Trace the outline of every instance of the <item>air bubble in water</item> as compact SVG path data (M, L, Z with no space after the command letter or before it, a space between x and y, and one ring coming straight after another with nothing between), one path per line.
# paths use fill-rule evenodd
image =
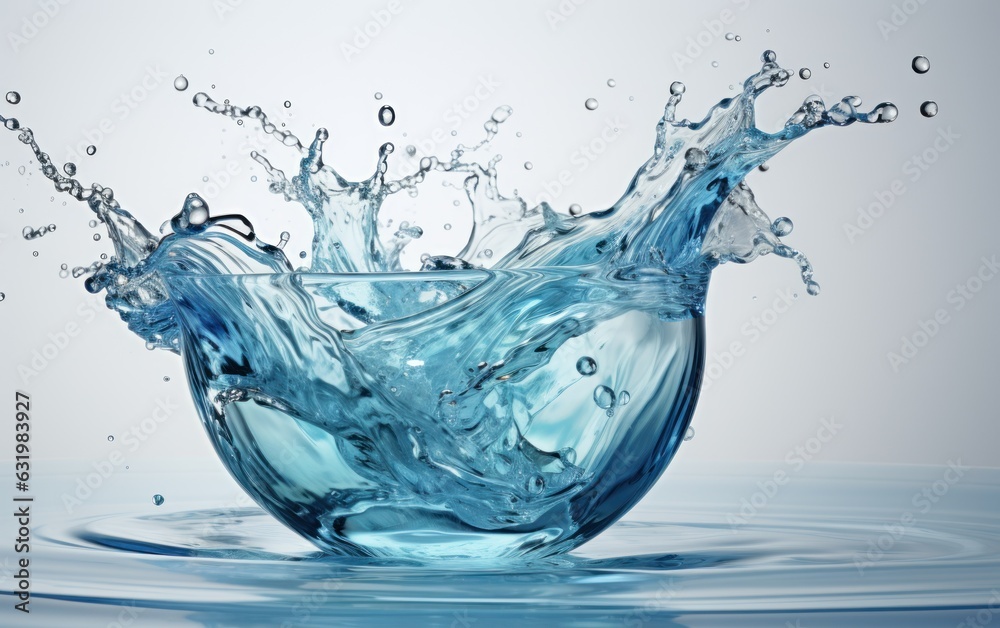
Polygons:
M598 369L596 361L591 357L587 356L583 356L576 362L576 369L581 375L588 376L594 375Z
M20 103L21 97L19 93L15 91L10 91L6 93L6 101L10 104L16 104Z
M583 210L579 204L574 204L569 205L569 213L573 216L577 216L581 214Z
M779 217L771 224L771 231L775 236L782 237L789 235L793 229L793 223L788 217Z
M533 475L527 482L527 489L529 493L536 494L540 494L544 488L545 482L542 477L537 475Z
M695 432L694 428L689 426L687 429L683 438L684 441L690 441L695 437Z
M928 72L930 67L929 61L926 57L921 55L922 56L915 56L911 62L911 66L914 71L919 74L923 74Z
M708 162L708 154L703 150L696 147L692 147L687 150L685 154L685 168L694 171L699 171L704 169Z
M385 126L389 126L393 124L395 120L395 113L393 108L388 105L383 105L378 112L378 119L381 125Z
M932 101L926 101L920 105L920 112L923 116L928 118L936 116L938 112L938 106L936 102Z
M600 385L595 388L593 395L594 400L597 406L602 409L609 410L615 406L616 397L614 391L610 388L604 385Z
M96 153L96 146L92 145L91 145L86 148L86 154L92 156Z
M184 75L180 75L175 78L173 83L174 87L177 91L183 91L187 89L189 85L188 79Z
M154 505L159 506L163 504L165 500L163 496L160 494L155 494L152 499Z
M680 95L686 92L686 88L685 84L679 81L674 81L670 86L670 93L673 95Z
M616 81L613 79L608 79L607 84L608 86L613 88L614 87L616 86Z
M599 105L598 101L594 98L588 98L585 102L585 108L592 111L597 109Z
M811 76L811 70L808 68L801 68L799 71L799 75L801 79L809 79Z

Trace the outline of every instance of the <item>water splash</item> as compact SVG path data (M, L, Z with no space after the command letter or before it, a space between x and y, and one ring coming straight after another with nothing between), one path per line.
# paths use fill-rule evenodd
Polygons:
M273 245L258 239L251 223L241 215L213 215L205 200L193 193L156 237L119 204L110 188L62 175L28 128L0 116L30 149L57 190L87 204L107 230L116 252L107 263L88 268L87 290L106 293L106 302L149 347L184 352L192 393L215 449L241 485L268 511L327 551L346 554L491 555L564 551L595 535L627 511L656 480L688 432L702 373L704 300L711 271L722 262L746 263L769 253L795 261L810 294L820 291L807 257L780 241L792 225L768 219L743 179L793 141L820 127L892 121L898 113L890 102L859 112L860 98L849 96L830 107L813 95L773 134L756 128L754 102L765 90L785 85L791 76L767 50L761 70L746 80L741 93L718 103L700 123L674 117L686 87L672 83L652 152L613 207L584 214L577 205L566 214L500 192L496 154L482 164L475 157L490 144L513 110L499 106L484 125L485 137L474 146L458 145L447 158L424 157L415 171L398 179L386 178L393 144L382 144L371 177L350 182L323 160L329 133L321 127L308 144L273 123L258 106L244 108L197 93L194 105L240 123L252 121L299 160L291 177L258 152L250 153L269 176L269 191L307 210L314 227L309 272L296 272L283 251L289 236ZM404 191L413 196L430 177L457 177L472 211L472 227L463 246L422 256L420 273L404 273L399 254L424 231L406 222L392 228L379 217L386 198ZM391 125L396 113L383 105L378 121Z

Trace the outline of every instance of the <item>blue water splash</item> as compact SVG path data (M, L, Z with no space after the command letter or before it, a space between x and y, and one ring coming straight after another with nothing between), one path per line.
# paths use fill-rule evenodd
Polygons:
M766 89L784 85L791 75L768 50L761 71L747 79L741 95L720 101L700 123L674 120L684 89L675 83L656 132L654 151L612 208L572 216L499 192L495 156L483 165L473 158L486 149L512 111L500 106L485 124L485 139L473 146L458 146L447 159L424 158L415 172L398 180L385 179L392 144L381 146L374 175L361 182L348 181L322 159L329 133L321 128L308 145L270 121L259 107L241 108L198 93L193 104L228 118L252 120L300 158L298 172L290 178L257 152L250 155L268 171L271 191L305 208L314 226L311 268L295 270L280 247L261 242L243 216L212 216L205 201L192 193L159 239L121 208L110 189L62 175L28 130L12 119L2 119L32 150L55 187L86 203L106 225L117 254L86 280L90 292L105 291L107 302L148 345L183 353L193 397L215 448L235 479L271 514L330 553L429 557L563 552L596 535L632 507L653 484L683 441L696 401L703 361L704 300L712 268L726 261L744 263L768 252L795 260L810 294L819 290L807 258L781 241L742 178L794 140L817 128L893 120L896 108L887 102L864 114L858 98L849 96L830 108L811 96L776 134L755 128L754 101ZM378 214L386 199L436 177L460 177L475 219L468 239L455 254L426 255L420 273L403 273L399 253L423 232L416 225L401 225L389 236ZM582 374L575 368L583 355L596 362L594 374Z

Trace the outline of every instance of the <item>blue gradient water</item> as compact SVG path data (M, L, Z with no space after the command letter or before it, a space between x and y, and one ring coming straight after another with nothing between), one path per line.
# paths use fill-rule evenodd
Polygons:
M814 95L773 135L755 127L755 100L768 88L784 85L791 76L767 50L761 71L747 79L740 96L723 100L700 122L675 121L684 86L676 82L656 131L654 150L612 208L584 215L561 214L545 203L535 207L499 192L496 154L485 165L477 161L513 111L500 106L485 124L485 138L474 146L458 146L447 159L424 158L417 171L397 181L385 179L392 144L382 145L375 174L362 182L349 182L322 160L327 131L319 128L309 146L276 125L257 107L242 108L196 93L193 103L209 112L258 124L299 159L298 172L290 177L257 152L251 155L269 174L271 191L304 208L314 220L311 266L295 269L279 245L263 243L243 216L212 216L205 201L193 193L156 237L121 207L110 188L80 184L68 163L63 174L15 119L2 119L34 152L44 174L61 191L87 203L107 228L117 254L86 280L90 292L105 291L108 305L150 346L183 353L193 399L219 456L241 486L269 513L331 554L431 558L562 553L595 536L632 507L660 476L684 438L697 398L702 368L704 299L712 268L725 261L747 262L768 252L796 260L810 295L819 291L806 257L780 241L792 224L786 219L770 222L742 178L794 140L819 127L894 120L897 109L888 102L862 114L858 97L847 97L829 109ZM457 251L425 254L419 274L402 272L401 249L421 236L421 227L402 222L391 235L378 215L386 198L403 191L416 195L425 180L459 176L473 214L474 228Z

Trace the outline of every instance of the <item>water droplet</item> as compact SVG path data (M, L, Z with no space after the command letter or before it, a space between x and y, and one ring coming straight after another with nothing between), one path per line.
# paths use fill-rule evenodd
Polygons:
M911 66L914 71L919 74L923 74L928 72L930 68L930 64L928 59L924 56L915 56L911 62Z
M527 170L531 170L533 167L533 166L532 162L528 161L527 160L524 164L524 168Z
M93 238L95 241L99 241L101 239L101 235L99 234L95 234L94 233Z
M17 130L19 127L19 123L17 119L13 118L8 118L4 124L8 130Z
M374 98L377 100L381 100L383 98L383 94L380 92L375 92L374 94Z
M15 91L10 91L6 93L6 100L9 104L13 104L15 105L19 103L21 99L21 97L19 93Z
M879 109L877 120L879 122L892 122L898 117L898 110L896 106L890 103L883 106Z
M299 256L301 259L305 259L307 256L307 252L303 250L304 251L300 251Z
M694 428L689 426L686 431L683 438L684 442L693 440L694 436L695 436L695 432Z
M673 95L680 95L686 92L686 88L685 84L679 81L676 81L670 84L670 93Z
M762 62L771 63L776 63L776 53L772 50L766 50L762 53L761 60Z
M938 106L936 102L932 101L926 101L920 105L920 112L923 116L928 118L936 116L938 112Z
M482 255L487 258L491 258L493 255L493 251L490 249L487 249L483 250Z
M168 382L172 379L168 376L164 376L163 379L164 382Z
M154 505L159 506L163 504L165 500L163 496L159 494L155 494L152 499Z
M289 100L285 100L283 104L285 108L289 108L291 107L291 103Z
M20 166L18 169L18 173L23 176L26 172L26 170L25 166Z
M443 226L444 230L451 230L452 226L450 223L445 223Z
M244 122L242 119L240 119L236 121L236 122L238 126L243 126Z
M807 293L813 296L817 296L820 292L820 286L817 282L810 280L806 285Z
M92 156L96 153L96 147L97 146L91 145L86 148L86 154Z
M717 61L712 61L711 63L712 67L717 68L719 67L719 62Z
M832 65L828 62L824 62L823 66L825 69L829 69L831 66Z
M37 251L33 251L32 254L33 257L37 257L39 256L39 252Z
M214 55L214 49L209 49L208 52L210 55Z
M0 302L4 301L6 297L5 293L1 292L0 293Z
M759 171L764 172L768 171L770 168L769 164L765 162L759 165L758 168Z
M627 405L630 401L631 397L629 391L623 389L618 396L618 402L620 406Z
M588 98L585 102L585 108L592 111L597 109L599 105L598 101L594 98Z
M378 115L378 119L381 125L385 126L389 126L393 124L395 120L395 114L394 110L391 106L385 105L380 108Z
M180 75L175 78L173 85L177 91L183 91L187 89L189 85L189 81L184 75Z
M113 442L115 440L113 435L108 435L107 439L109 442Z
M810 69L808 68L801 68L799 71L799 75L801 79L808 79L810 78L812 74Z
M256 175L252 175L250 179L252 183L253 182L256 182L258 179Z
M782 237L789 235L793 229L793 223L788 217L779 217L771 224L771 231L775 236Z
M415 156L417 148L413 145L409 145L407 146L406 146L405 150L408 156Z
M573 203L569 207L569 212L571 216L576 216L580 215L583 211L582 207L578 204Z
M731 32L727 32L725 35L725 39L729 41L731 41L735 40L735 34Z
M616 81L613 79L608 79L607 84L609 87L614 88L616 85Z
M736 35L735 40L736 42L740 42L742 41L742 37L740 35Z
M612 409L615 405L616 398L613 390L605 385L599 385L594 389L593 397L595 402L598 407L607 410Z
M69 176L73 176L77 173L77 168L75 164L71 162L67 162L63 167L65 174Z
M591 357L587 356L583 356L576 362L576 369L581 375L588 376L594 375L597 371L598 367L596 361Z

